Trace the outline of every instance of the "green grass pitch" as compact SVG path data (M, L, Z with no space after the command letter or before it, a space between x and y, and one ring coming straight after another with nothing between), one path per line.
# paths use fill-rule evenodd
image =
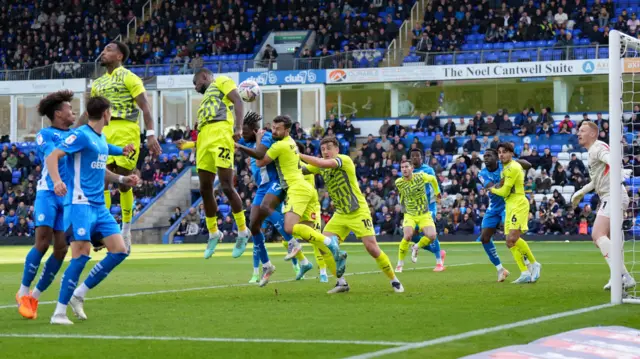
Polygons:
M281 260L285 250L278 244L269 246L272 261L278 268L266 288L246 284L251 274L251 247L240 259L231 259L231 245L221 245L213 259L202 260L203 245L134 246L132 255L98 287L89 293L85 308L89 319L69 327L52 326L48 322L57 298L63 267L53 285L42 296L37 321L22 320L15 307L15 294L19 286L27 247L0 247L0 357L7 358L169 358L343 358L577 309L608 303L611 297L602 288L608 277L608 269L599 252L591 243L531 243L531 247L542 266L542 278L537 284L521 285L496 282L496 272L478 243L459 244L442 243L448 253L443 273L433 273L434 258L429 252L421 251L418 264L407 263L399 276L407 292L397 295L359 242L343 246L349 253L347 272L352 292L338 295L325 294L336 283L321 284L314 277L297 282L290 264ZM454 358L503 346L527 343L541 337L587 326L618 325L640 328L640 306L622 305L491 333L392 354L388 358ZM498 243L499 254L513 281L518 275L517 267L503 243ZM382 244L395 266L398 244ZM82 280L94 265L93 261L87 265ZM96 261L105 255L101 253L93 256ZM315 262L307 244L305 250Z

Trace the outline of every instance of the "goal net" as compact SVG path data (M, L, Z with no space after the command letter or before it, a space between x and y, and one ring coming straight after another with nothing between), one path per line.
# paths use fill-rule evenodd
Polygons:
M622 209L621 191L628 191L630 202L628 210L611 210L611 238L612 242L611 259L612 263L624 263L633 277L640 279L640 245L636 247L637 239L640 239L640 210L639 206L640 174L640 98L640 40L617 31L611 31L609 39L609 110L610 132L610 182L610 204L612 209ZM624 290L622 286L622 266L612 266L611 281L611 300L613 304L626 303L640 303L640 289L636 288ZM623 178L622 168L632 171L628 179ZM624 189L619 185L624 182Z

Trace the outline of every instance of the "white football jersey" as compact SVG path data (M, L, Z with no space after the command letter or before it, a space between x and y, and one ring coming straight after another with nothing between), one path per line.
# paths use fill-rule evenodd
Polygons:
M610 190L610 167L607 163L610 152L610 148L608 144L598 140L589 148L588 165L590 178L594 185L594 189L600 198L609 196ZM622 193L626 192L623 187Z

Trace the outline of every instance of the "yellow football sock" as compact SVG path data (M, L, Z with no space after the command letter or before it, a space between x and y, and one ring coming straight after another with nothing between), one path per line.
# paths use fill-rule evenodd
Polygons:
M326 265L324 257L322 253L320 253L319 248L318 250L317 246L313 245L313 248L316 260L317 265L319 269L326 269L327 265Z
M335 261L335 260L332 254L328 252L324 253L321 252L324 262L326 267L329 272L330 273L335 276L337 275L337 267Z
M391 280L395 279L395 274L393 268L389 259L385 252L384 253L381 249L381 255L377 258L375 258L376 261L378 266L387 277Z
M400 261L404 261L405 258L410 246L411 242L409 241L407 241L403 238L400 243L399 247L398 260Z
M318 248L324 252L330 253L329 249L324 243L325 236L318 232L313 229L313 228L303 224L298 223L293 226L292 234L294 237L312 244L318 246Z
M206 225L208 230L210 234L212 234L218 231L217 221L217 217L206 217Z
M109 190L104 190L104 195L105 205L108 210L110 210L111 209L112 201L111 195Z
M286 251L288 251L288 242L283 240L282 242L281 242Z
M244 211L241 211L237 213L233 213L233 216L237 226L239 232L245 231L247 229L246 224L246 220Z
M535 257L532 253L528 244L524 239L520 238L515 242L515 247L518 247L520 252L524 255L525 255L531 264L536 263Z
M336 265L335 260L332 254L327 246L324 242L325 236L306 225L302 224L297 224L293 226L292 235L296 238L307 241L311 244L317 247L321 254L322 253L327 267L331 272L332 274L336 275Z
M525 272L529 270L528 269L524 262L524 259L522 254L519 249L515 246L510 248L511 254L512 252L513 257L517 264L521 272Z
M122 223L130 223L132 218L132 214L134 199L133 193L131 187L128 191L124 192L120 190L120 200L122 212Z
M418 245L419 248L422 248L430 244L431 243L431 239L425 236L423 236L419 241L417 245Z

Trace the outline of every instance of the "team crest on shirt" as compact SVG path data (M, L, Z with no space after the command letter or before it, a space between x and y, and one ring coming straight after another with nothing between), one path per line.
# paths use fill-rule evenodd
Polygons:
M86 234L86 230L84 228L80 228L77 230L77 234L81 236L85 235Z
M44 140L41 134L38 134L37 138L36 136L36 142L38 146L41 146L44 142Z
M317 213L313 212L311 214L311 219L315 221L316 219L316 214Z
M72 134L65 139L65 143L68 145L70 145L74 143L77 137L77 136Z
M45 220L45 216L44 214L40 214L38 217L38 221L43 221Z

